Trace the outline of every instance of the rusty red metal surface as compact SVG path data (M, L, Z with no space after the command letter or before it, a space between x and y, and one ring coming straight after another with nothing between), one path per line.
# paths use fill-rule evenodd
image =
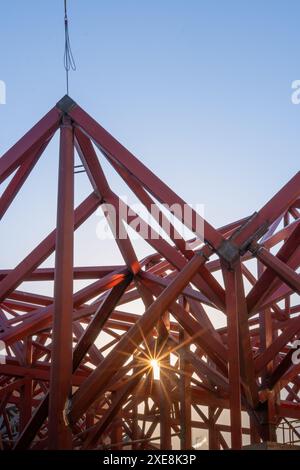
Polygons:
M73 101L67 95L52 110L0 159L0 183L4 182L13 174L0 198L0 213L2 219L56 131L60 130L59 173L56 228L13 269L0 265L0 338L6 345L5 363L0 363L0 448L5 449L145 449L196 448L204 435L210 449L240 448L245 444L277 440L284 423L300 419L300 358L295 345L300 333L300 247L300 171L260 209L251 216L216 229L191 208L189 218L180 219L195 235L187 243L173 224L167 238L153 229L147 241L153 249L153 254L138 260L133 241L119 234L127 228L122 221L116 222L106 214L125 263L114 266L73 266L73 232L100 207L110 203L120 217L127 206L111 188L98 158L98 150L149 212L161 203L186 208L185 202ZM94 190L78 207L74 209L74 154L76 150ZM42 282L54 281L54 297L23 291L20 287L23 281ZM149 228L149 224L132 210L129 217L139 222L136 226ZM73 279L89 281L87 286L74 292ZM160 211L155 221L164 229L168 216ZM39 267L54 252L55 267ZM153 359L158 360L159 380L155 375ZM216 326L215 313L223 319L223 326Z

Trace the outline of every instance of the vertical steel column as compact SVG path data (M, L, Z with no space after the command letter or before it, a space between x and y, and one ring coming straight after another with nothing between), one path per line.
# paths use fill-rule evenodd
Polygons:
M236 270L229 270L223 265L223 271L226 290L226 300L227 322L228 338L229 360L229 379L230 391L229 395L230 403L231 446L232 449L240 449L242 446L242 434L241 411L241 391L240 368L239 334L238 313L239 308L238 305Z
M191 414L191 389L190 391L191 384L190 382L192 374L192 368L186 358L186 351L189 346L184 346L180 351L179 362L180 360L180 378L179 387L180 409L180 446L181 450L190 450L192 447L192 437ZM179 333L179 342L184 344L188 337L188 335L183 328L180 328ZM184 297L182 303L185 310L189 311L189 305Z
M171 413L172 403L169 374L170 362L170 356L167 350L167 344L170 326L169 314L168 312L164 312L158 324L158 345L159 357L163 357L160 361L159 399L160 425L160 448L163 450L168 450L172 449L171 426Z
M261 440L259 434L257 430L256 424L253 417L250 414L250 443L252 444L256 444L261 442Z
M273 336L272 313L269 308L259 312L259 321L260 343L260 351L263 352L272 344L273 340ZM269 391L265 410L263 413L263 426L266 440L276 442L276 428L274 424L274 418L273 414L275 407L275 400L273 391ZM262 372L262 381L265 382L272 373L273 369L273 361L271 361ZM258 260L257 262L258 280L263 273L265 269L264 265Z
M30 376L26 376L24 381L24 385L22 387L20 391L21 404L20 409L20 425L19 423L20 433L21 433L29 421L31 417L32 409L32 379ZM24 343L24 361L25 365L30 367L32 364L32 337L27 337Z
M68 449L72 447L72 439L70 430L67 425L65 416L68 398L71 392L72 370L72 325L73 303L72 297L73 293L73 241L74 219L74 153L73 128L69 118L64 117L60 130L60 152L59 167L56 248L54 290L54 314L50 382L49 421L49 440L48 445L50 449Z

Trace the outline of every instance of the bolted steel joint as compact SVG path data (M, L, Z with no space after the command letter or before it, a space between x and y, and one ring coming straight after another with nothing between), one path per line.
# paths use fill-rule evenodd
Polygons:
M221 244L217 251L218 254L228 265L230 268L236 262L240 255L238 247L231 241L229 240L224 240Z

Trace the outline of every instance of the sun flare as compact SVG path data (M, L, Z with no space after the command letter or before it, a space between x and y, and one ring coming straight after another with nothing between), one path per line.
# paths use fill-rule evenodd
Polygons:
M160 378L160 367L159 363L157 359L152 358L150 361L150 365L153 371L153 376L154 380L159 380Z

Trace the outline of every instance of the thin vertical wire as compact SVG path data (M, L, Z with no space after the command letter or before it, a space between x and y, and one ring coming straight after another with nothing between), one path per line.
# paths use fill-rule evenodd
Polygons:
M69 71L71 70L75 71L76 70L76 66L75 62L71 48L69 33L68 17L67 10L67 0L64 0L64 21L65 39L64 60L64 66L66 74L66 86L67 96L69 93Z

